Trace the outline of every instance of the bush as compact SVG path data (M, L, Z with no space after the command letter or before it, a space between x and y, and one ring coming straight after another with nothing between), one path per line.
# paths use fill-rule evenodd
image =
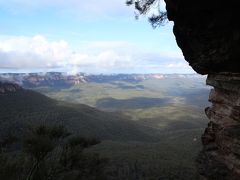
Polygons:
M48 127L43 125L32 129L24 139L18 141L21 145L19 150L10 151L7 146L13 145L16 139L12 137L7 138L0 143L0 179L9 180L15 179L22 180L66 180L64 179L79 180L83 179L90 180L95 180L106 179L104 173L104 168L107 162L106 159L100 158L98 154L88 153L83 152L85 149L100 143L101 142L93 138L89 139L71 135L63 126Z

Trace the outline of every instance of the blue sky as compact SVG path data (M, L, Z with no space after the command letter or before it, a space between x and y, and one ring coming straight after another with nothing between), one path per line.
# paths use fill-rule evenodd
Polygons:
M154 30L148 22L146 17L142 17L136 22L133 8L126 7L125 0L90 0L86 1L80 0L70 0L66 1L62 0L0 0L0 72L8 72L65 71L71 73L79 72L94 73L194 73L185 61L180 50L177 46L172 31L172 23L168 23L166 26L158 28Z

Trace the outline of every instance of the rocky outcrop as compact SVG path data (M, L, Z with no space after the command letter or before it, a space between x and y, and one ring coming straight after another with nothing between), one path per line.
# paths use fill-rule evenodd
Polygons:
M22 89L19 85L11 83L4 82L0 82L0 95L2 95L10 93L14 93L20 90L22 90Z
M212 1L203 0L199 1L189 0L165 0L169 20L174 21L174 32L178 46L182 49L185 58L196 72L203 74L208 74L207 84L215 88L210 92L209 99L213 106L206 108L205 112L210 121L202 137L203 148L197 160L199 171L206 179L219 180L231 180L240 179L240 23L238 18L240 14L238 2L234 0L224 1L210 0Z
M240 60L239 62L240 54L239 48L240 42L240 25L238 17L240 13L238 3L236 0L230 0L225 2L214 0L203 0L199 1L187 0L166 0L168 15L169 20L174 21L174 32L178 46L182 49L185 58L196 72L203 74L208 74L222 72L231 72L238 73L240 70Z
M214 86L214 89L212 89L209 96L209 100L213 106L206 108L205 112L210 121L202 137L203 149L199 156L198 160L199 172L203 175L209 179L228 179L230 180L239 179L240 175L240 74L222 73L224 74L212 74L208 76L207 81L208 85Z

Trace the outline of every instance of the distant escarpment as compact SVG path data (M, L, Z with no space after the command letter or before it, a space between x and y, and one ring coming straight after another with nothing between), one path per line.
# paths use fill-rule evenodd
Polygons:
M45 73L39 72L41 73L0 73L0 81L11 82L20 85L25 88L43 87L60 88L68 88L72 86L84 83L92 83L90 82L99 83L112 83L115 81L122 81L132 83L136 83L140 82L144 80L153 79L159 79L172 78L170 79L184 78L188 79L195 78L203 78L199 75L195 74L94 74L89 74L79 73L72 75L62 72L49 72Z
M209 100L213 106L206 108L206 114L210 121L202 137L203 150L201 152L197 161L200 173L207 179L212 179L229 180L240 179L240 60L240 22L238 18L240 14L238 1L230 0L225 2L214 0L210 1L204 0L200 1L186 0L165 0L169 20L174 21L174 32L178 46L182 49L185 58L196 72L203 74L208 74L207 84L215 88L210 92Z
M47 73L1 73L0 76L0 80L18 84L26 88L31 88L40 86L44 86L57 87L61 88L68 87L74 85L79 84L86 81L84 76L83 74L69 75L65 75L64 73L56 72L49 72Z

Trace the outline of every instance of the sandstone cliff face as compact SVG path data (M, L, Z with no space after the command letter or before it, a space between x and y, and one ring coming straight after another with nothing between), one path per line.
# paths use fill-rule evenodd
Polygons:
M165 0L169 20L174 21L174 32L177 43L182 50L185 58L196 72L203 74L208 74L207 84L213 86L208 99L212 103L211 107L206 108L205 112L210 121L202 137L203 148L197 160L199 171L206 179L231 180L240 179L240 23L238 18L240 14L240 10L238 5L238 1L231 0L227 1L207 0L196 1L190 0Z
M209 96L209 100L213 106L206 108L206 114L210 121L202 137L203 149L199 156L198 160L198 164L199 168L201 174L205 176L209 179L239 179L240 175L240 108L240 74L233 74L224 73L220 74L212 74L208 76L207 84L215 87L212 89Z

